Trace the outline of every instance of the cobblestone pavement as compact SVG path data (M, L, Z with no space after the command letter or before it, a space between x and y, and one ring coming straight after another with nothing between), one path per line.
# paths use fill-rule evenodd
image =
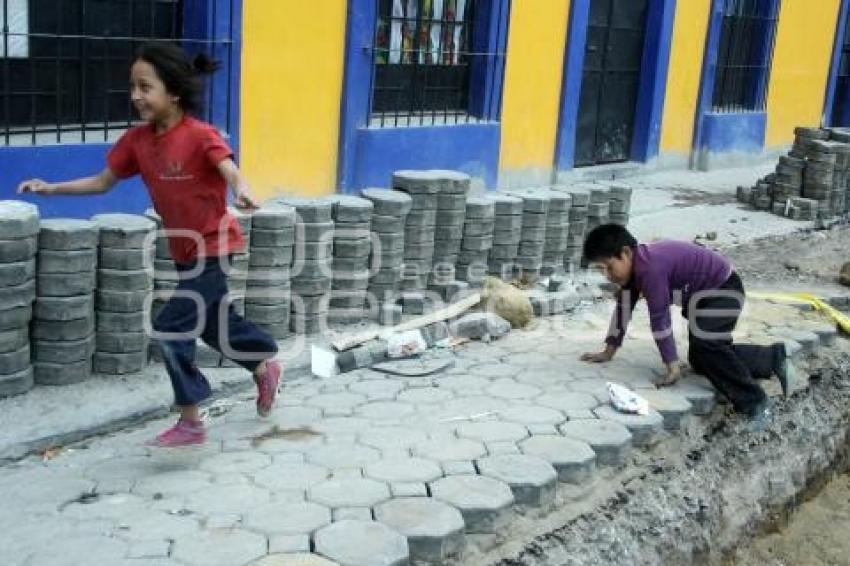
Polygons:
M269 419L257 419L251 396L241 395L216 404L208 417L210 440L204 447L179 450L148 448L144 442L169 422L162 420L68 448L47 460L31 458L0 469L0 546L3 564L40 565L259 565L312 564L386 565L461 561L472 537L483 535L510 537L512 517L532 511L542 517L592 484L606 469L624 466L632 453L676 432L690 417L711 412L716 396L705 380L691 375L675 387L657 393L649 382L661 362L648 335L645 308L637 309L632 338L611 364L591 366L578 362L579 353L600 347L611 304L599 304L575 313L538 321L532 330L516 331L496 343L468 343L457 352L454 368L431 376L403 378L366 369L323 380L300 380L286 384L280 404ZM802 354L835 339L835 330L812 315L791 307L751 301L738 334L767 344L781 337ZM641 390L656 408L647 416L623 416L607 407L606 382L610 380ZM676 317L680 337L684 331L682 318ZM683 359L685 341L679 339Z

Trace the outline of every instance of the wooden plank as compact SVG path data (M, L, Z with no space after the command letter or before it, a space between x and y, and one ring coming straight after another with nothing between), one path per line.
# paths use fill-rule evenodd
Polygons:
M332 343L333 348L339 352L347 350L374 339L382 339L394 333L417 329L455 317L472 308L480 303L481 297L479 293L475 293L439 310L416 318L391 328L366 331L349 337L344 337Z

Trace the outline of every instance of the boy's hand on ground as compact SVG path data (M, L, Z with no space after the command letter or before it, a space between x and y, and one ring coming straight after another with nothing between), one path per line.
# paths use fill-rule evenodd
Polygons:
M55 190L53 186L40 179L32 179L22 182L18 187L18 194L28 193L41 194L52 194Z

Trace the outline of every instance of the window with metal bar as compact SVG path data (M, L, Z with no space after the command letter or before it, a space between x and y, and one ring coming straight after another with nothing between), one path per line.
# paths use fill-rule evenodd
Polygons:
M725 0L713 96L713 112L763 111L766 105L767 89L772 61L778 17L781 5L780 0Z
M201 49L225 55L221 72L231 73L231 38L189 37L184 31L187 17L206 18L209 14L206 8L199 14L188 13L183 0L0 0L0 24L3 30L0 43L0 146L113 141L138 119L130 102L129 87L129 67L136 48L147 41L175 41L189 51ZM228 132L230 123L215 124Z
M484 96L484 91L473 87L471 83L474 78L487 80L481 72L475 73L476 66L487 73L500 73L499 65L487 65L488 61L500 60L501 54L493 52L480 52L474 34L480 29L476 24L477 10L486 0L379 0L374 50L374 67L370 125L374 127L468 123L485 119L482 101L473 100L473 96Z

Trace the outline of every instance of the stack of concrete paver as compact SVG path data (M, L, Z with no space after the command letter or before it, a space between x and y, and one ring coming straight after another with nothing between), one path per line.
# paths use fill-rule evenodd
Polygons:
M91 219L99 226L99 262L97 274L98 297L96 311L96 345L93 364L95 372L113 375L133 373L141 371L147 363L148 336L145 331L146 321L150 315L145 308L149 303L148 297L153 287L153 271L151 265L154 252L156 223L148 217L124 214L102 214Z
M489 274L508 281L513 278L523 230L523 214L524 204L523 199L508 194L500 194L487 197L494 202L494 222L493 245L490 251L488 266Z
M368 290L371 300L377 303L379 321L385 324L393 324L401 318L401 309L395 304L400 284L402 267L404 262L405 238L405 229L407 218L412 209L413 199L408 195L399 191L372 188L362 191L362 196L373 204L373 213L371 219L371 225L373 246L370 259L371 273Z
M155 248L153 265L154 269L154 294L151 309L151 320L155 321L178 284L178 279L175 266L171 255L168 237L162 226L161 217L152 209L148 209L144 214L155 223L157 231L154 243ZM159 351L158 346L151 344L151 352L156 356Z
M850 165L847 153L850 152L850 129L842 128L830 128L830 140L838 142L842 145L841 156L840 155L844 173L843 177L844 185L835 187L835 191L842 191L844 195L843 204L843 208L836 209L836 214L841 214L850 212Z
M548 192L536 189L531 190L514 192L512 195L522 199L523 205L522 225L520 243L516 263L519 277L528 280L536 280L540 275L542 269L547 228L547 221L550 204L550 197Z
M332 280L332 262L334 227L332 201L325 199L289 199L288 201L296 210L295 249L292 276L292 311L290 323L291 330L299 334L312 334L324 331L327 327Z
M35 297L34 260L37 248L37 237L39 230L39 213L35 206L19 201L0 201L0 275L0 334L0 397L22 394L33 387L33 372L30 360L29 329L32 312L32 304ZM25 275L30 269L34 272L29 278Z
M412 206L405 223L404 258L400 288L404 291L420 291L427 288L433 263L435 244L435 234L437 219L438 195L444 182L437 173L429 171L398 171L393 174L392 183L393 189L408 194L412 200Z
M431 173L437 176L441 182L437 199L437 217L435 233L435 243L431 274L429 280L429 289L439 292L445 297L456 280L456 265L461 251L466 213L466 200L469 193L471 180L469 176L459 172L436 170ZM487 243L479 242L479 247ZM470 240L469 245L475 246Z
M804 173L803 196L820 202L820 216L824 218L831 216L832 194L834 189L836 165L836 154L832 152L828 142L819 140L811 140L807 147L807 161Z
M290 325L291 315L291 267L293 260L293 246L295 238L296 211L292 206L276 203L270 203L254 213L252 219L248 277L246 282L245 317L279 341L291 335Z
M242 232L245 245L244 249L232 255L227 264L227 283L229 295L229 301L237 313L244 315L245 309L245 298L247 287L247 278L250 265L251 236L253 219L252 215L234 208L230 208L229 212L237 221Z
M571 207L569 213L569 225L567 246L564 257L564 269L568 272L573 272L581 266L583 253L583 245L588 223L588 207L590 203L590 192L577 187L568 189L572 200Z
M610 192L609 210L610 214L609 219L611 223L617 224L626 227L629 221L631 208L632 188L625 184L611 181L608 185Z
M32 331L32 357L35 383L45 385L63 385L83 381L91 374L93 353L95 348L95 288L98 248L98 226L88 220L52 219L43 221L39 235L38 276ZM109 305L121 302L125 293L102 291L97 296L98 304Z
M569 215L572 199L569 194L558 191L548 191L549 199L549 210L547 218L543 260L542 275L547 276L563 272L564 268L564 259L568 245L569 225Z
M587 212L587 221L586 232L588 233L600 225L608 224L610 221L610 208L611 192L608 187L600 185L596 185L589 190L590 196Z
M488 260L494 244L495 206L493 199L485 197L469 197L466 202L466 213L461 246L461 250L456 267L456 278L474 287L480 286L488 272Z
M375 317L371 311L372 303L367 301L370 271L370 256L372 248L371 221L375 206L367 199L354 196L338 196L333 199L333 216L334 224L332 269L333 273L332 286L332 295L330 299L330 319L334 322L353 322Z

